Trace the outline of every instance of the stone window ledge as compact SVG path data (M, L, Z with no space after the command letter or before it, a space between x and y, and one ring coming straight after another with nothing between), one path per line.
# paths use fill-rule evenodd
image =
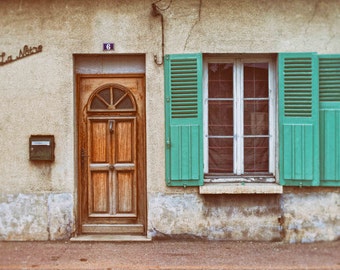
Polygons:
M199 187L199 193L202 194L283 194L283 187L276 183L204 183L204 185Z

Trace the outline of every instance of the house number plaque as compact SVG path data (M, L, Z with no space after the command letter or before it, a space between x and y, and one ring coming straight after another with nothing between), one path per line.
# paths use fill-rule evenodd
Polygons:
M113 51L114 49L114 43L103 43L103 51Z
M15 58L11 55L8 56L7 57L5 52L2 52L0 55L0 66L2 66L13 62L29 56L35 54L42 52L43 45L39 45L36 47L30 47L27 45L23 45L25 46L21 49L20 50L18 54Z

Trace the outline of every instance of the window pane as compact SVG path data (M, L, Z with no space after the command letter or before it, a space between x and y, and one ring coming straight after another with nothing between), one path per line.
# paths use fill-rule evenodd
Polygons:
M269 170L269 138L244 138L244 171L245 173L256 172L268 172Z
M268 100L245 100L244 103L244 134L247 135L268 135L269 131L268 107Z
M211 137L211 135L218 136L232 136L233 134L233 101L219 101L213 100L208 103L209 107L208 118L209 118L208 123L208 133Z
M209 98L232 98L233 96L233 64L223 63L209 63L208 66L209 71L208 74L209 82L208 84L209 92L208 94Z
M232 138L228 139L224 138L210 138L209 141L209 173L232 173L233 171L233 140Z
M244 66L244 97L247 98L267 98L268 96L268 63L245 63Z

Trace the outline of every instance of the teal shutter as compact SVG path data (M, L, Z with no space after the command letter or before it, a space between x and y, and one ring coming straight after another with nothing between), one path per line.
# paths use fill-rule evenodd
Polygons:
M280 184L290 186L318 186L320 181L319 168L319 126L318 75L318 59L316 53L281 53L279 56L279 131L280 153Z
M320 112L320 181L322 186L340 186L340 55L319 55L319 78Z
M184 54L182 55L166 55L165 60L165 102L166 164L166 182L168 186L198 186L203 184L203 134L202 111L202 54Z

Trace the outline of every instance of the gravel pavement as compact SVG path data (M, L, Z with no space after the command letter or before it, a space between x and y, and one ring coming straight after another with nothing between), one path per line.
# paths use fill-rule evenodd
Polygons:
M245 242L223 241L207 241L165 240L163 241L141 242L42 242L0 242L0 269L102 269L106 270L123 269L206 269L210 270L221 269L259 269L263 270L270 269L313 269L317 270L330 269L340 269L340 241L330 242L322 242L310 244L290 244L278 242Z

